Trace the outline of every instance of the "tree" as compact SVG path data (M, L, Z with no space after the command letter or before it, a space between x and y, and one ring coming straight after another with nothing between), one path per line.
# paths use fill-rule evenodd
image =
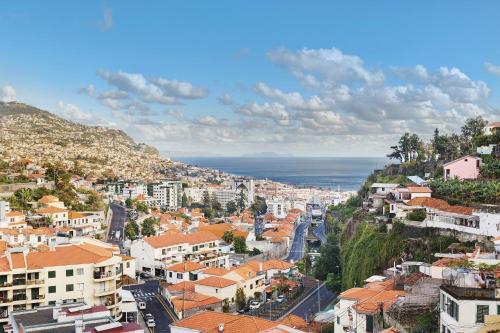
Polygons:
M324 280L327 278L328 273L332 273L337 271L340 266L340 251L339 244L336 234L330 233L327 238L327 242L320 247L320 256L316 260L314 266L314 274L317 279Z
M243 189L241 189L237 199L237 205L240 211L243 211L246 207L247 196L246 195Z
M146 214L147 214L149 209L147 205L144 202L138 201L135 204L135 205L137 212L142 212Z
M125 205L127 208L131 208L132 207L132 203L133 203L131 199L129 198L128 197L125 201Z
M229 231L225 231L222 237L222 238L227 244L231 244L232 243L234 239L234 235L232 231L228 230Z
M203 194L202 199L203 206L206 208L211 208L210 205L211 202L209 193L206 189Z
M245 307L246 303L246 297L243 288L239 288L236 290L235 297L235 302L237 305L239 310L240 310Z
M258 248L254 247L249 253L250 256L254 256L258 255L262 253Z
M264 215L267 211L267 206L266 201L264 197L256 196L255 195L254 202L250 208L254 215Z
M129 239L133 240L137 238L139 234L139 225L134 221L129 221L125 226L124 233L125 231L125 236Z
M215 194L213 194L211 200L211 204L210 202L212 209L218 211L222 210L222 206L218 200Z
M472 139L477 136L481 135L484 131L484 130L488 123L482 116L479 116L475 118L468 118L465 122L461 129L462 135L467 138Z
M246 242L244 238L240 236L238 236L234 238L233 243L234 249L236 253L245 253L246 251Z
M156 229L155 227L157 226L158 222L155 218L151 217L147 218L142 222L142 227L141 232L143 236L152 236L156 234Z
M182 196L182 201L181 206L183 207L187 207L188 205L188 199L186 194L184 192Z
M238 209L236 204L235 201L228 201L226 205L226 211L230 214L234 214L237 210Z

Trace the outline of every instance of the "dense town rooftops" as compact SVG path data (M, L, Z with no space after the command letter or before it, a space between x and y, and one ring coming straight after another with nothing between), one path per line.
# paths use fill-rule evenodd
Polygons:
M174 245L186 243L192 245L206 243L216 241L220 239L211 232L204 231L200 231L189 234L182 234L175 232L170 231L166 233L158 236L153 236L145 238L144 241L154 248L161 248L168 247Z
M202 269L206 267L196 262L189 261L185 261L187 262L178 263L171 265L166 268L166 270L180 273L189 272Z
M412 206L416 206L432 208L442 211L447 212L464 215L473 215L473 208L469 207L459 206L453 206L449 204L445 201L441 199L432 198L424 197L419 197L408 201L408 205Z

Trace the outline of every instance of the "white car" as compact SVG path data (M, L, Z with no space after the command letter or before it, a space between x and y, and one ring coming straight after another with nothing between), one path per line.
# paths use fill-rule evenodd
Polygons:
M284 302L286 298L285 297L284 295L279 295L276 299L277 302L280 303Z
M141 301L139 301L138 304L138 309L141 310L145 310L146 308L146 303Z
M256 301L252 301L250 304L249 308L253 310L258 309L260 308L261 304L261 303Z
M147 327L150 327L151 328L156 326L154 319L151 318L147 320L146 323Z

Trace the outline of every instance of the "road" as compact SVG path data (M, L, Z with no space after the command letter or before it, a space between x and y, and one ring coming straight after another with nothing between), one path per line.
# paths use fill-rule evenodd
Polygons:
M316 237L322 242L320 243L326 243L327 238L326 233L325 219L324 221L323 219L323 223L322 223L317 227L315 228L313 232Z
M113 213L109 228L108 238L108 242L117 245L121 248L122 246L122 242L124 235L124 227L127 216L126 208L114 202L110 204L110 208ZM120 231L120 238L118 241L115 237L117 231Z
M304 254L304 248L305 242L306 232L310 223L310 219L307 217L305 222L300 223L297 227L295 231L294 238L290 250L289 254L285 260L290 261L296 262L303 258Z
M317 289L313 292L299 305L290 313L301 317L307 320L310 316L318 311L318 309L323 310L335 300L336 294L327 289L324 285L321 285L319 289L319 303L318 300L318 291Z
M167 303L163 303L159 300L163 297L158 294L159 284L158 280L152 280L143 284L128 286L124 286L124 288L132 291L137 301L146 301L146 310L143 311L142 315L149 313L153 315L156 325L155 329L149 331L153 333L170 333L170 329L169 324L173 322L172 316L169 313L165 307Z

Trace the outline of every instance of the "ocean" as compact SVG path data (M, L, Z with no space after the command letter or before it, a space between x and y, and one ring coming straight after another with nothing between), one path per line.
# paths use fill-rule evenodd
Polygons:
M215 169L240 176L251 176L257 179L268 179L279 182L300 186L327 188L345 190L358 190L368 175L375 169L380 169L388 162L386 158L362 158L340 157L179 157L174 159L193 165Z

